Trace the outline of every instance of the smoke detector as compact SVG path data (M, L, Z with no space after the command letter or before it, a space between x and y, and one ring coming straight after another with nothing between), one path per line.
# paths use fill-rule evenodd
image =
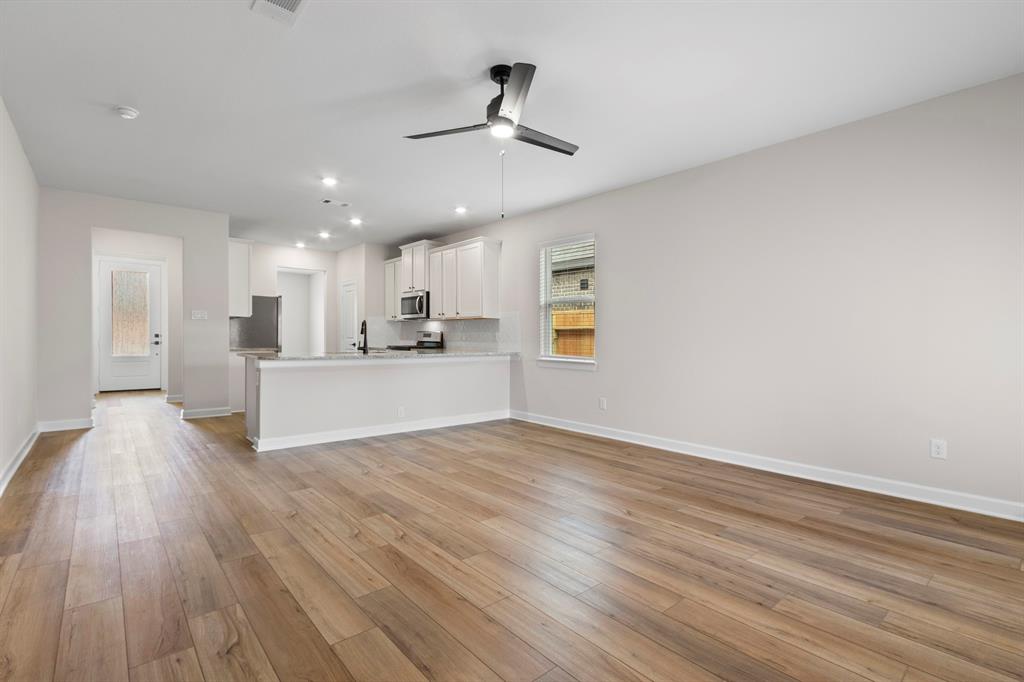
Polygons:
M120 105L114 108L115 112L123 119L128 120L132 120L138 117L141 113L136 109L129 106Z
M294 25L300 10L305 4L305 0L253 0L251 10L256 13L287 25Z

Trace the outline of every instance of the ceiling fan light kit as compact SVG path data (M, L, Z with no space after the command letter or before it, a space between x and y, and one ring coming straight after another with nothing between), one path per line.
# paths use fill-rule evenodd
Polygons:
M525 103L536 69L534 65L526 63L516 63L511 66L507 65L495 65L490 70L490 79L500 86L501 92L491 100L486 109L486 122L469 126L407 136L408 139L422 139L489 129L494 138L513 139L571 156L578 150L579 146L519 124Z

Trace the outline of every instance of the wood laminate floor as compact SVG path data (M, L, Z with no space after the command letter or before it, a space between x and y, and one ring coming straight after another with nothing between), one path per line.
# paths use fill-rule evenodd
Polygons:
M1020 681L1024 667L1023 525L510 421L256 454L248 448L239 416L185 422L155 393L101 395L94 430L42 435L0 501L0 680L317 680L415 681L810 680Z

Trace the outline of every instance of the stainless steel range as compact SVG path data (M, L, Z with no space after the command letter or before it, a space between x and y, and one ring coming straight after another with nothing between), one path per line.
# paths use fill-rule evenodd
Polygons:
M421 330L417 332L417 338L416 343L411 345L405 344L387 345L388 350L416 351L422 353L443 352L443 332L439 331L429 331Z

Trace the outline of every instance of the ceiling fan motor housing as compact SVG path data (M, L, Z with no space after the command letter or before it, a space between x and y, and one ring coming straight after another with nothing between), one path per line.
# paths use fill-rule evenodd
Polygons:
M486 111L486 120L490 126L501 124L512 126L514 127L514 123L510 120L498 114L502 100L502 95L498 95L491 100L488 105Z
M503 64L491 66L490 73L490 77L492 81L502 86L506 85L508 83L511 73L511 65Z

